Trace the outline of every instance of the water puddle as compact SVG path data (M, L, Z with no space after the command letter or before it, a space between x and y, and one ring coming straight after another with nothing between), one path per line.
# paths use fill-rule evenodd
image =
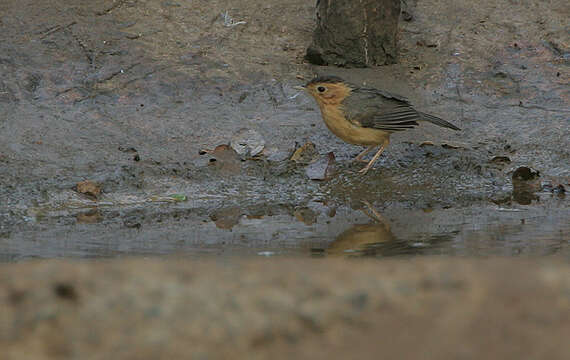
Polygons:
M501 207L495 204L460 208L410 209L400 204L375 206L365 201L357 205L333 207L319 202L308 203L303 206L266 204L247 208L234 206L208 211L171 204L136 206L129 208L87 208L46 213L29 219L28 230L0 233L0 261L9 262L33 258L102 258L131 256L178 255L188 257L219 256L300 257L377 257L437 255L446 256L536 256L557 255L570 259L570 215L562 200L555 199L548 203L520 206Z

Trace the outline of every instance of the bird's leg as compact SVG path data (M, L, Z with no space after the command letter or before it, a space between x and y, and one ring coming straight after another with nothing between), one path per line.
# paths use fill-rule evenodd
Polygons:
M383 151L389 143L389 139L385 139L380 148L370 161L364 168L359 171L362 175L366 174L367 172L382 153Z
M388 223L384 218L369 202L365 200L361 200L364 205L372 212L372 215L368 213L365 209L361 209L365 214L366 215L372 219L389 227Z
M372 145L368 147L356 157L353 160L353 161L358 162L368 162L364 160L361 159L378 145Z

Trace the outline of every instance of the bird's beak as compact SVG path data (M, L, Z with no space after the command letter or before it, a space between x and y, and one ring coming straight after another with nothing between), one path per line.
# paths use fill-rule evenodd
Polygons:
M306 87L304 86L294 86L293 88L297 90L301 90L302 91L306 90Z

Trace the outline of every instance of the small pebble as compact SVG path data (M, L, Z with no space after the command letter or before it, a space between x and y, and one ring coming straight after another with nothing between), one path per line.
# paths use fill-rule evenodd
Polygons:
M254 157L262 152L265 146L265 141L261 134L255 130L252 129L242 128L232 136L231 140L230 145L234 150L237 154L244 158Z
M519 180L526 181L533 180L541 175L539 171L525 166L521 166L514 171L512 175L512 179L515 180Z

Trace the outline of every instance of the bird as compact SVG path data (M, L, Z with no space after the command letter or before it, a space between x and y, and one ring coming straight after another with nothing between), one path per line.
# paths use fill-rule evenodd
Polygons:
M336 238L329 246L326 252L330 256L345 256L364 255L374 253L374 245L381 243L387 245L395 243L397 240L391 231L389 222L378 212L372 206L368 201L361 201L367 208L360 209L364 214L372 219L373 223L363 224L356 224L351 227L340 234Z
M407 130L419 125L418 121L426 121L439 126L455 130L461 129L438 117L415 110L406 97L378 89L361 87L350 83L337 76L324 75L316 77L301 87L314 97L320 109L323 120L330 131L345 142L368 147L353 160L367 162L362 158L375 148L380 146L379 150L359 173L363 175L367 173L388 145L391 133Z

